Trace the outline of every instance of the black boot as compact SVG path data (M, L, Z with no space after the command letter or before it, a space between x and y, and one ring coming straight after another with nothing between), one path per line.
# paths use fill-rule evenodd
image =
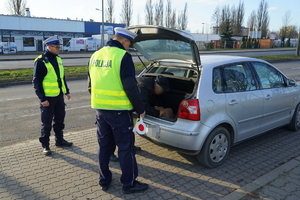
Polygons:
M46 156L52 155L52 153L49 147L45 147L47 148L43 148L43 154Z
M141 147L134 146L136 153L138 151L142 151Z
M117 156L113 154L110 156L110 161L114 162L118 162L119 160Z
M63 139L63 140L59 142L57 140L55 145L58 147L70 147L74 144L71 142L67 142L67 141Z
M123 186L123 192L124 194L128 194L142 192L148 190L148 184L141 183L137 181L136 181L134 186L130 188L125 189Z

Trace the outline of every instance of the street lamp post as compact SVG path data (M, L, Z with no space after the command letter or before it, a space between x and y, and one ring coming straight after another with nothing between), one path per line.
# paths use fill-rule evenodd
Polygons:
M208 31L209 33L208 29L208 25L210 24L207 23L202 23L203 29L202 33L204 34L204 24L206 25L207 38L206 42L208 43Z
M102 18L101 33L101 45L103 48L104 44L104 0L102 0L102 10L101 10L97 8L95 9L102 12Z

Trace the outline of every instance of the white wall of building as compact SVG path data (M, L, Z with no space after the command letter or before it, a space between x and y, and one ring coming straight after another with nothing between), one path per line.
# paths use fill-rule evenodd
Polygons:
M51 29L56 29L52 31L71 32L83 32L85 31L84 22L79 21L61 20L53 19L37 18L31 17L11 16L7 16L3 15L5 16L0 16L1 20L0 21L0 29L17 30L38 31L51 31Z
M189 34L193 36L195 41L197 41L210 42L212 40L219 40L220 38L221 37L217 34L205 34L195 33L191 33Z

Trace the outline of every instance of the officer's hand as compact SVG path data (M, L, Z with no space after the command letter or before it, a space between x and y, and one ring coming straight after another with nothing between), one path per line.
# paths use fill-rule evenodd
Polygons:
M160 110L160 114L159 115L160 117L164 115L165 113L165 111L164 110Z
M146 112L145 112L141 114L140 113L140 118L141 116L144 120Z
M67 100L70 100L71 99L71 95L69 94L64 95L66 96Z
M44 107L48 107L50 105L47 99L46 101L42 102L41 103L42 106Z

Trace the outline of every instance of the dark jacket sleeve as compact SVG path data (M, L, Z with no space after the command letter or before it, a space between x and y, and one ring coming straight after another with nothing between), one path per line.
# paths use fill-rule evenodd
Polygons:
M138 114L142 114L145 111L141 96L141 94L140 94L137 86L137 82L135 76L135 70L131 55L127 53L126 53L123 58L121 62L120 76L125 91L127 95L135 110Z
M90 77L89 66L90 62L89 60L88 65L87 75L88 81L88 91L91 95L91 81Z
M89 71L87 72L88 76L88 91L91 95L91 82L90 75Z
M42 85L43 80L47 73L47 70L45 65L42 60L38 59L34 64L33 84L33 85L36 94L40 100L42 102L46 101L46 99L44 91Z
M159 117L160 111L155 109L154 107L149 104L151 96L150 91L148 91L147 87L146 87L142 84L140 84L138 85L139 91L142 97L142 101L146 111L147 115L153 116L155 117Z
M66 87L66 94L70 94L70 90L69 89L64 75L63 80Z

